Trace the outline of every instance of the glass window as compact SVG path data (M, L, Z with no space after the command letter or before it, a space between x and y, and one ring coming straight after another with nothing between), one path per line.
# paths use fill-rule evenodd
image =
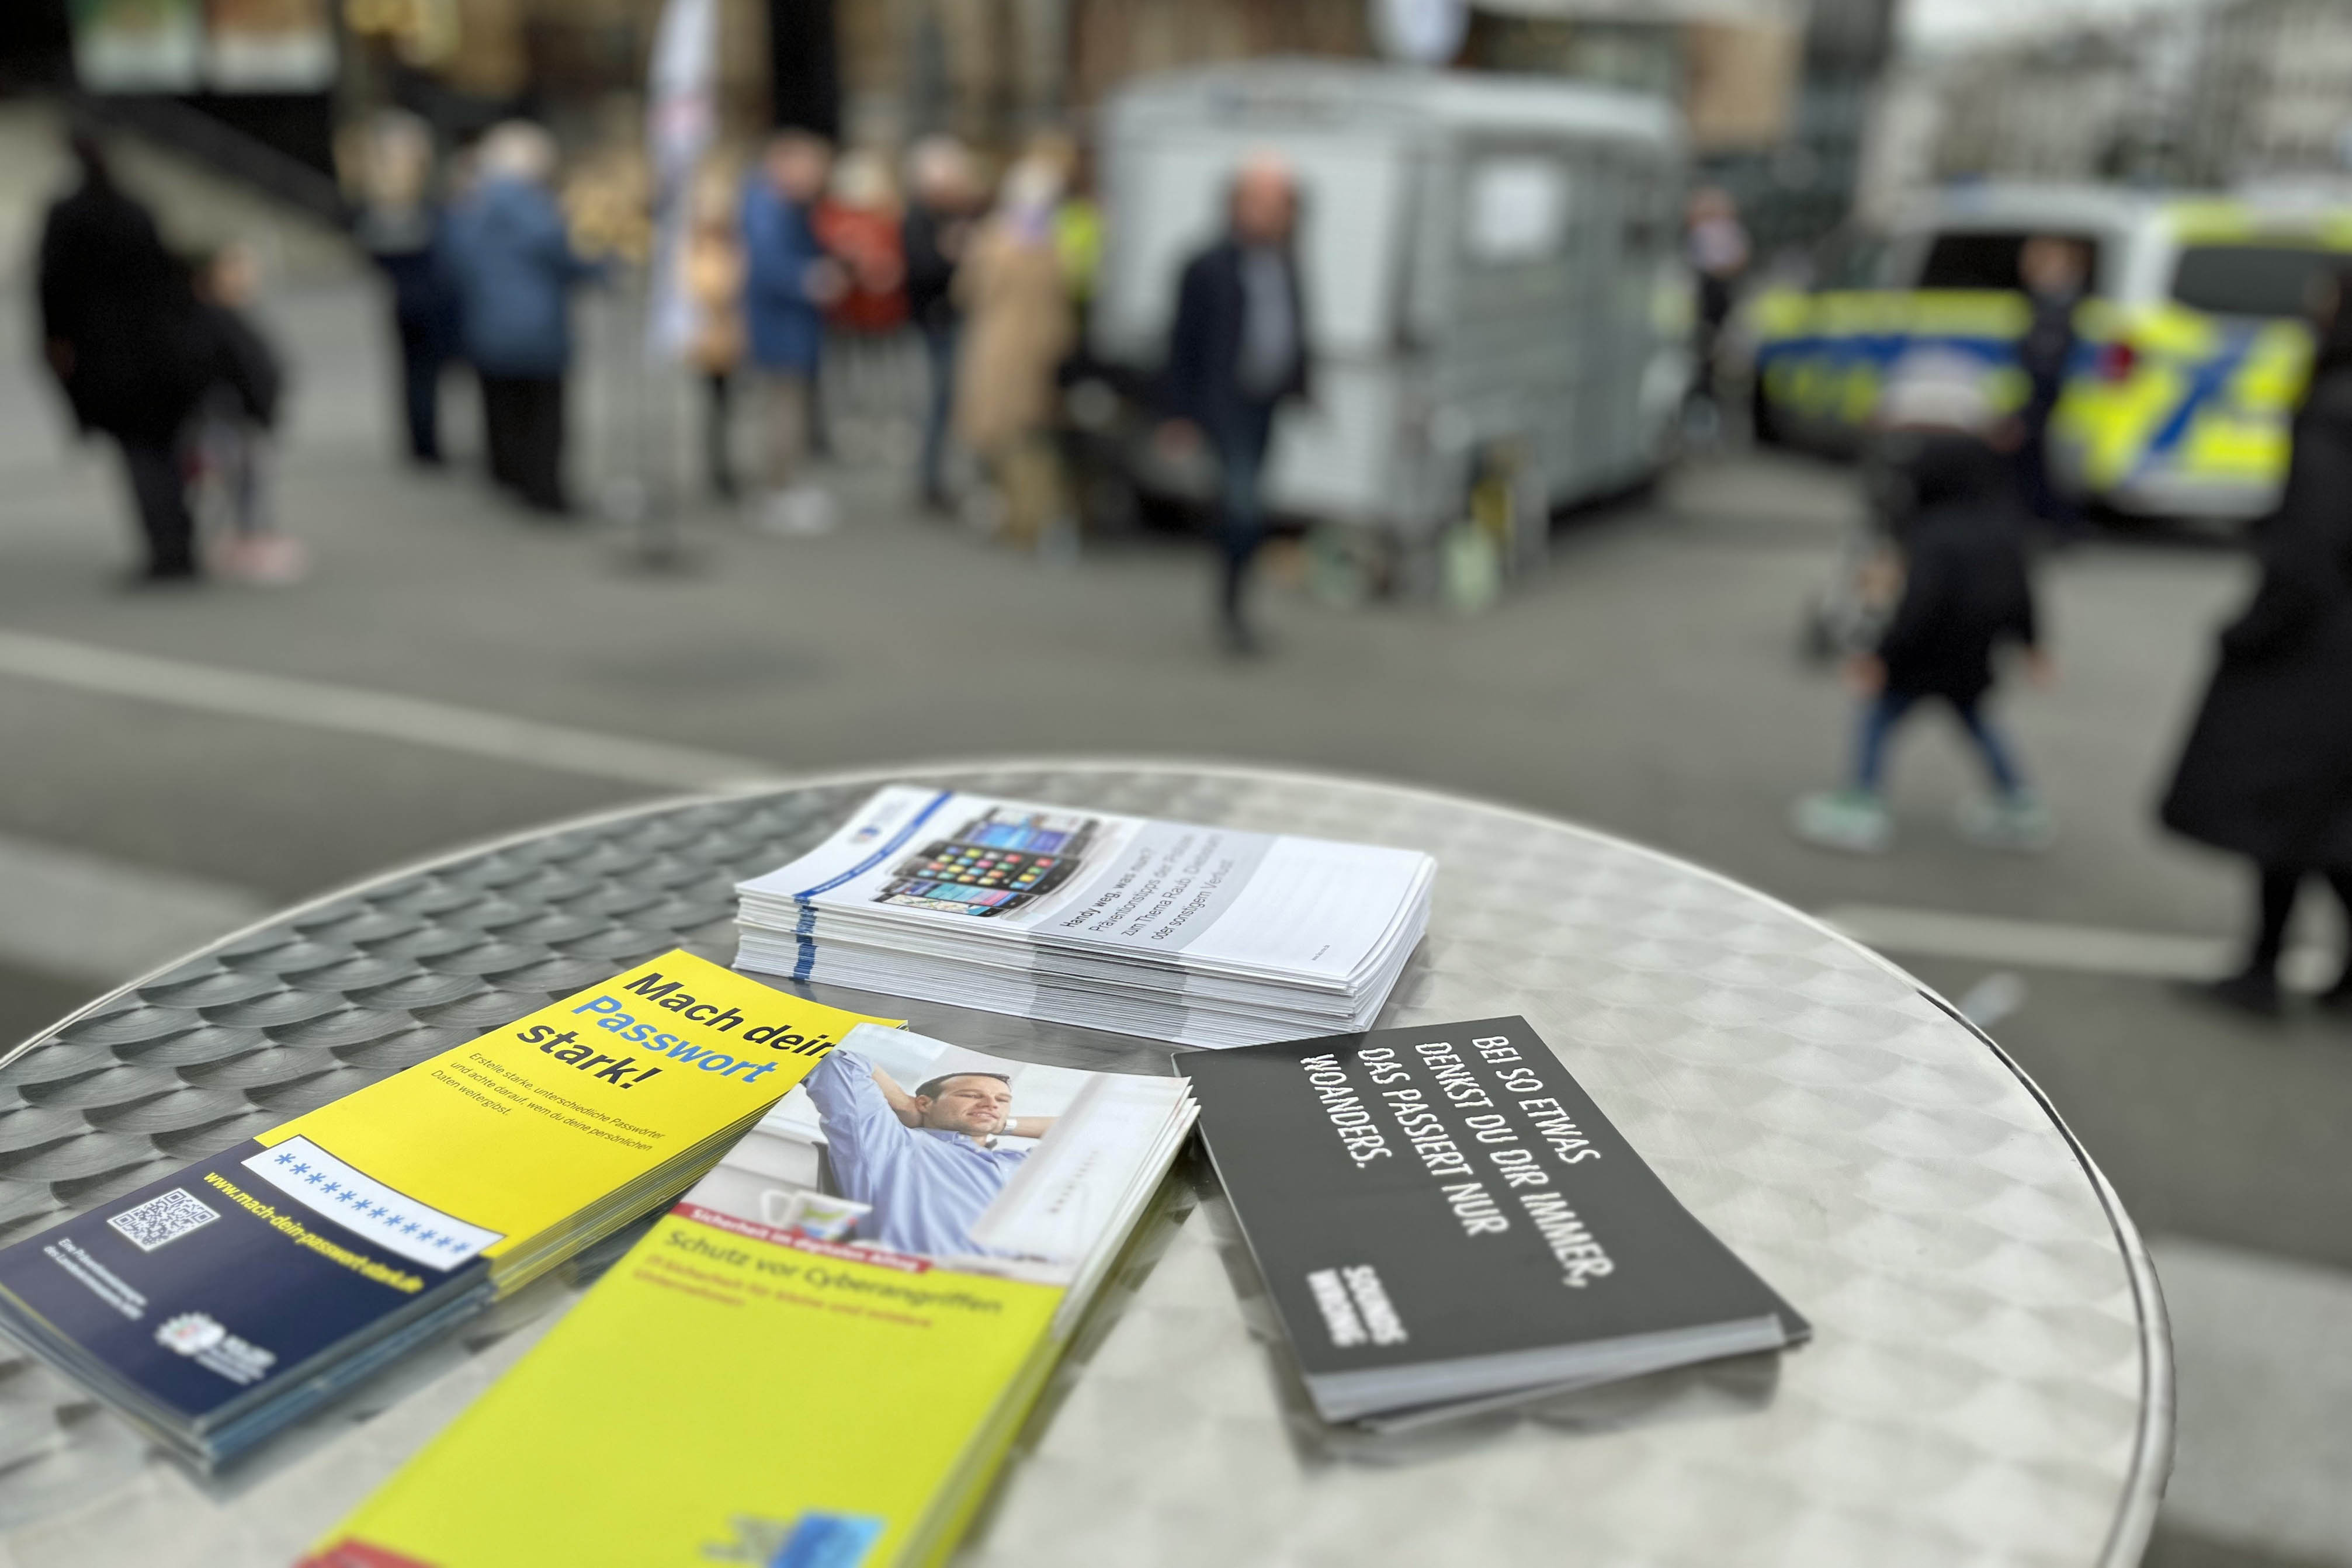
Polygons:
M1499 264L1537 260L1558 254L1566 236L1570 200L1568 173L1556 162L1537 156L1487 158L1471 171L1465 237L1469 256L1482 263Z
M1819 246L1811 258L1812 287L1826 290L1868 289L1882 286L1887 246L1882 236L1850 230L1835 233Z
M2313 305L2313 289L2325 274L2352 259L2318 247L2272 243L2190 246L2181 252L2173 280L2172 297L2185 306L2216 314L2297 318L2307 314Z
M2022 287L2019 270L2020 255L2028 240L2044 235L2071 240L2085 248L2091 279L2099 278L2099 243L2092 235L2040 229L1948 231L1937 235L1928 249L1916 287L1923 289L2015 290Z

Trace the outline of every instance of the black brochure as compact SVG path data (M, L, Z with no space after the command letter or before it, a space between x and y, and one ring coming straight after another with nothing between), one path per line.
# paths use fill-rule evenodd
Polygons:
M1777 1349L1809 1336L1810 1325L1675 1198L1522 1017L1516 1016L1185 1055L1209 1151L1289 1337L1310 1396L1326 1420L1358 1420L1581 1386L1726 1355Z

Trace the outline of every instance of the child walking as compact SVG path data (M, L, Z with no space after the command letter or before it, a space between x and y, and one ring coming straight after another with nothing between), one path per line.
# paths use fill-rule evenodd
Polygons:
M196 272L197 292L214 363L214 380L199 409L196 453L201 473L216 497L207 509L222 515L227 532L215 547L215 564L226 576L258 584L281 585L299 581L307 567L302 545L278 530L270 490L271 442L285 378L279 358L247 314L257 287L257 268L249 250L233 244L215 252Z
M1888 748L1899 726L1924 703L1939 701L1952 710L1977 752L1990 787L1990 797L1969 804L1959 822L1964 836L1986 847L2032 852L2046 848L2055 837L2052 817L2027 781L2008 739L1985 709L1997 680L1994 656L2007 643L2021 647L2032 679L2046 684L2053 669L2041 647L2027 555L2028 519L2014 493L2014 465L1999 445L2011 434L1983 399L1980 371L1971 365L1927 363L1896 366L1880 412L1880 424L1901 451L1895 461L1909 498L1895 531L1904 574L1900 599L1874 648L1849 659L1848 682L1863 700L1847 787L1800 799L1792 824L1801 837L1825 847L1866 853L1885 849L1893 837L1883 785Z

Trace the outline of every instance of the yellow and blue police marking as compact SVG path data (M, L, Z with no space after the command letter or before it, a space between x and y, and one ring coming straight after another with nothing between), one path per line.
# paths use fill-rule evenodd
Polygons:
M2015 374L2015 342L2027 325L2028 312L2021 297L1994 292L1906 292L1871 290L1806 295L1783 292L1759 300L1756 313L1759 339L1757 369L1766 398L1775 411L1793 415L1806 423L1835 429L1860 429L1876 405L1888 370L1904 355L1917 350L1938 349L1981 362L1988 374L2000 379L1992 391L1997 402L2011 407L2023 399L2023 380Z
M2292 321L2234 324L2170 303L2128 311L2094 300L2081 311L2077 356L2053 423L2053 441L2090 495L2111 495L2156 479L2264 494L2284 472L2288 419L2308 370L2309 342L2306 331ZM2019 407L2028 390L2015 352L2031 316L2025 300L2012 292L1866 291L1768 295L1757 301L1757 371L1769 408L1817 429L1858 430L1867 422L1891 366L1914 350L1940 349L1982 363L1996 407ZM2128 365L2111 365L2119 345L2129 345Z

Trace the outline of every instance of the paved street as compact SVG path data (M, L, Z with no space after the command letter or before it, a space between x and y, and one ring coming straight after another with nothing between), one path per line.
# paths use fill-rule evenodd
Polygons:
M33 376L19 298L0 321L0 1034L16 1039L141 966L288 901L467 841L658 794L764 773L1004 752L1176 754L1385 775L1553 812L1689 857L1878 938L1922 978L1982 1015L2084 1138L2156 1245L2181 1338L2182 1456L2153 1563L2352 1564L2344 1409L2352 1407L2352 1028L2307 1017L2263 1029L2177 998L2170 981L2221 961L2244 907L2237 868L2160 837L2150 806L2207 661L2210 629L2245 587L2234 555L2175 542L2095 542L2053 563L2046 587L2063 679L2009 704L2020 744L2062 822L2060 846L2043 858L1991 858L1959 842L1950 816L1977 783L1953 734L1931 720L1907 737L1895 776L1901 839L1883 858L1838 858L1795 843L1783 826L1790 798L1834 777L1850 714L1834 680L1796 656L1801 606L1826 580L1856 508L1843 471L1791 458L1699 458L1645 500L1563 525L1550 566L1476 620L1423 608L1334 609L1280 582L1266 594L1271 657L1234 664L1211 649L1207 560L1172 539L1108 542L1064 564L1017 557L910 510L898 472L836 470L847 526L823 540L777 541L707 507L687 511L688 568L642 572L614 528L525 523L489 500L471 470L414 478L393 466L380 329L364 279L299 267L269 311L298 367L296 422L282 465L282 515L317 553L316 576L296 589L131 594L115 583L131 552L116 474L97 451L66 447L55 403ZM608 395L590 398L577 469L583 496L623 469L630 446ZM2314 905L2305 940L2333 948L2339 933Z

